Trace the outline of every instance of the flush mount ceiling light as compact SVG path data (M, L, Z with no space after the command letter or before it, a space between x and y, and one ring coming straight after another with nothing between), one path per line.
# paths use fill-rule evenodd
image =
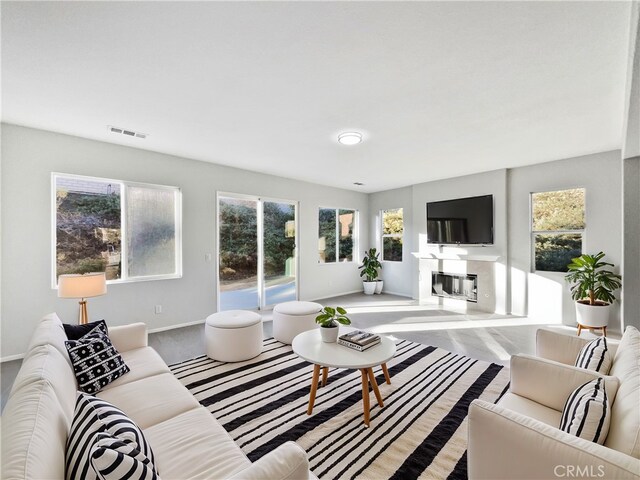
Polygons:
M362 134L357 132L345 132L338 135L338 142L343 145L350 145L348 146L360 144L362 140Z

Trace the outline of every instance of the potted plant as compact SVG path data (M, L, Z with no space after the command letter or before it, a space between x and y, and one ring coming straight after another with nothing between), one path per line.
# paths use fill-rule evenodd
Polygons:
M378 276L378 269L383 268L379 260L379 253L377 253L376 248L371 248L365 255L363 259L362 264L359 268L361 270L360 277L365 277L363 281L364 294L370 295L375 292L377 283L376 280ZM381 291L382 286L380 288Z
M576 302L576 315L579 330L579 334L582 327L593 328L603 328L606 336L606 331L611 305L615 299L613 292L621 287L621 276L604 267L614 267L613 264L602 261L605 255L602 251L595 255L584 254L572 260L568 267L568 272L565 277L567 281L573 283L571 289L572 297Z
M336 307L336 308L325 306L315 320L320 326L322 341L329 343L337 341L339 330L338 324L349 325L351 324L350 319L346 316L347 312L343 307Z

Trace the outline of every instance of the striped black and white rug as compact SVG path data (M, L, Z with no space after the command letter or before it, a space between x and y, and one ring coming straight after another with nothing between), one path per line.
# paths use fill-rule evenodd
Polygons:
M310 417L306 412L313 366L294 355L290 346L267 338L262 355L245 362L237 363L216 362L204 356L171 366L173 373L220 422L253 462L286 441L294 440L307 451L312 471L321 479L356 478L371 479L466 478L467 413L470 402L477 397L494 403L507 389L509 380L508 369L436 348L401 340L397 341L397 354L388 364L392 385L386 385L380 367L374 369L385 407L379 408L371 391L371 428L364 427L360 371L330 368L327 386L318 389L314 410Z

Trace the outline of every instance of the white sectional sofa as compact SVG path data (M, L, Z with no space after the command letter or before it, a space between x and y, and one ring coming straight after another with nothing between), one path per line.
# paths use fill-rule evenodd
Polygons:
M287 442L252 464L223 428L172 374L162 359L147 343L146 325L140 323L109 328L109 336L131 371L103 389L97 396L119 407L142 429L155 454L156 464L161 479L306 479L311 476L305 451L293 442ZM65 446L73 415L76 396L76 382L64 343L66 338L61 322L55 314L50 314L42 320L32 338L21 369L16 379L2 418L2 479L65 479Z
M609 350L615 356L608 376L573 366L579 351L589 340L544 329L537 330L536 357L525 355L511 356L511 378L510 389L497 404L474 399L469 410L468 476L471 480L480 479L544 479L567 478L640 479L640 333L634 327L627 327L621 342L609 341ZM565 402L574 389L598 377L604 377L611 408L611 424L603 446L559 430L560 418Z

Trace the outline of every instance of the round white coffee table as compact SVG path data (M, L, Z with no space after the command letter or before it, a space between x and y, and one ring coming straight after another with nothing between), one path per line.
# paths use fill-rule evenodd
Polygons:
M396 347L394 342L385 336L381 336L381 343L362 352L356 351L337 343L326 343L321 340L320 327L312 330L301 333L294 338L292 344L293 351L300 357L314 365L307 415L312 414L319 379L320 369L323 368L322 386L326 385L328 367L357 369L361 372L364 418L364 423L368 428L370 415L369 392L370 383L380 407L384 406L372 368L381 365L387 383L391 384L386 362L393 358L396 352ZM353 330L353 328L340 326L340 335Z

